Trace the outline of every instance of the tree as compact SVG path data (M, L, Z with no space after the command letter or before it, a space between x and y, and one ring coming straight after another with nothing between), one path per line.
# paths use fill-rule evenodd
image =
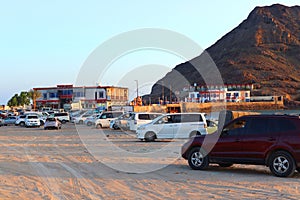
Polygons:
M7 105L11 107L14 106L18 106L19 104L18 100L19 96L20 95L16 94L8 101Z
M42 97L42 95L39 91L31 89L28 93L29 98L32 99L33 103L33 109L36 109L36 99L40 99L38 98Z
M22 91L19 96L20 102L19 101L20 105L29 105L30 104L30 100L29 93L25 91Z

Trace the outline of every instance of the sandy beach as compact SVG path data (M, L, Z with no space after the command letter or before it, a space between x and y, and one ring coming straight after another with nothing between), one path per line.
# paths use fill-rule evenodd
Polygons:
M73 124L65 124L61 130L49 130L45 131L41 128L25 128L12 126L0 127L0 199L300 199L300 174L296 173L292 178L279 178L272 175L267 167L250 165L235 165L229 168L223 168L213 165L206 171L195 171L190 169L186 160L179 157L172 163L165 159L165 167L151 172L141 173L124 172L110 167L102 162L87 149ZM115 144L124 149L135 151L142 150L146 151L150 149L176 144L171 141L160 141L151 143L141 142L130 135L106 129L104 132L107 138ZM143 159L125 158L130 163L137 163L145 166L154 164L147 158ZM107 153L106 156L101 155L101 160L117 162ZM96 145L105 145L105 142L99 143L95 142ZM85 128L91 130L89 126Z

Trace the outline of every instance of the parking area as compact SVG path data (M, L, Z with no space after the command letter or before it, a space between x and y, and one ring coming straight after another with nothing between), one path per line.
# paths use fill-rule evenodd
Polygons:
M180 158L179 151L181 140L161 140L149 143L139 141L132 132L124 132L116 130L91 128L84 125L76 125L69 123L63 125L61 130L44 130L43 127L37 128L27 128L15 126L0 127L0 199L140 199L254 199L275 199L280 198L299 199L300 193L300 174L296 173L292 178L280 178L272 176L268 168L263 166L249 166L235 165L229 168L222 168L217 166L211 166L208 170L202 171L191 170L184 159ZM169 154L160 153L160 149L175 150Z

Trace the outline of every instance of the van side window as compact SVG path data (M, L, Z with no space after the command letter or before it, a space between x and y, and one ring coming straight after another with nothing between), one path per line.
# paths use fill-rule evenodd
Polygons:
M150 120L150 118L149 114L139 114L138 116L140 120Z
M100 118L101 119L106 119L107 118L106 114L102 114Z
M181 119L182 121L181 116L182 115L173 115L172 118L173 123L181 123Z
M187 115L182 115L182 117L181 121L184 122L203 122L202 116L198 114L185 114Z

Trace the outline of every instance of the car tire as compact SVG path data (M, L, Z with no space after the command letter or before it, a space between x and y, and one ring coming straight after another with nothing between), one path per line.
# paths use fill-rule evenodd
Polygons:
M21 122L18 124L22 127L26 126L25 125L25 122Z
M219 163L217 164L221 167L230 167L234 164L228 163Z
M209 159L206 153L203 149L199 147L195 147L189 152L188 159L188 163L191 168L195 170L203 170L207 168L208 168L209 164Z
M120 128L115 124L113 124L113 129L116 130Z
M64 124L68 121L65 120L62 120L61 123Z
M147 132L145 135L145 141L150 142L154 141L156 138L156 134L153 132Z
M296 169L296 167L295 162L293 158L288 152L283 151L279 151L274 153L270 156L269 163L269 167L271 171L275 176L282 177L288 177L293 175Z
M40 125L43 126L44 125L44 121L42 120L40 120Z
M79 124L83 124L83 121L81 120L80 119Z
M98 129L102 128L102 125L101 124L97 124L96 127Z
M88 126L92 126L92 122L88 122L87 125Z

